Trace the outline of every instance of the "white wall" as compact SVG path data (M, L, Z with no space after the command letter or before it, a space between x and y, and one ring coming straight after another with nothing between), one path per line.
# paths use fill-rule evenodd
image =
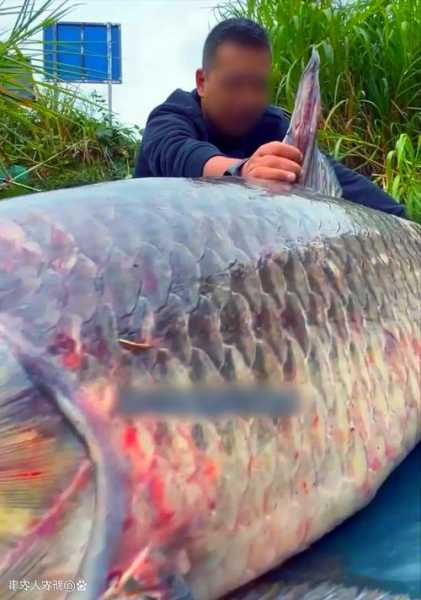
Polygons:
M178 87L188 90L195 88L194 74L201 61L201 52L204 40L210 28L217 22L213 10L219 0L82 0L82 3L71 10L64 20L77 21L111 22L121 24L122 44L122 66L123 84L113 86L113 109L120 117L123 123L136 124L143 127L150 111ZM82 85L80 89L91 91L95 90L107 97L107 87L100 85ZM13 7L23 0L5 0ZM0 40L2 31L6 27L6 23L0 23Z

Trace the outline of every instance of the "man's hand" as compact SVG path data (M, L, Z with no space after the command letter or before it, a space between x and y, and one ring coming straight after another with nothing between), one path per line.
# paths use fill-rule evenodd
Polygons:
M241 170L241 176L246 177L260 178L265 179L283 181L292 183L298 179L301 171L301 165L303 158L301 152L294 146L277 141L261 145L244 165Z
M242 167L241 172L241 176L294 183L301 173L302 153L294 146L277 141L261 145ZM229 167L238 163L239 159L217 155L211 158L204 164L203 175L209 177L217 177L222 176Z

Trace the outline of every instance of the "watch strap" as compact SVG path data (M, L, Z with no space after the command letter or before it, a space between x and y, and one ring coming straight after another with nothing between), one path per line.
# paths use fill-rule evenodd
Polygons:
M246 158L245 159L241 159L239 162L235 163L228 168L224 173L224 176L241 176L241 169L244 164L250 159Z

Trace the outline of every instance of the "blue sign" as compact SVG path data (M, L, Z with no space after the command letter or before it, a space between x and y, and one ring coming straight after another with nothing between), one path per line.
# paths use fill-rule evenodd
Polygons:
M115 24L59 22L44 29L44 67L48 78L66 81L89 83L122 83L121 60L121 26Z

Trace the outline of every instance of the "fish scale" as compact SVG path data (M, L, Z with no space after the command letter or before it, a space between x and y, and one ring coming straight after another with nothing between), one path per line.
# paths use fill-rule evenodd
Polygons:
M28 252L45 266L37 270L36 295L33 283L25 288L26 271L14 270L19 294L11 308L6 291L0 291L0 330L18 341L19 351L47 357L52 367L71 376L75 398L82 396L100 430L106 431L108 450L119 456L126 479L126 529L119 531L108 564L108 572L131 573L140 589L157 584L156 576L175 571L184 575L197 599L214 599L250 580L304 548L369 501L387 475L421 437L421 409L416 355L420 265L405 256L421 257L420 227L346 203L314 196L303 189L277 192L272 186L214 181L155 180L119 182L80 189L77 215L69 202L76 192L69 190L25 198L25 207L14 199L0 205L0 243L10 246L0 274L23 261ZM207 381L223 393L232 382L296 386L305 396L305 412L281 418L228 416L214 419L141 416L142 397L158 384L193 387ZM128 417L118 409L121 381L136 382L140 414ZM97 265L89 237L92 222L105 236L108 253ZM85 501L84 528L74 552L82 559L95 518ZM151 343L151 349L135 356L117 345L120 336ZM192 239L193 227L206 228L218 212L218 246L212 237ZM60 546L73 543L69 530L58 527L47 534ZM261 237L260 215L263 203L270 206L271 222L265 221L265 235ZM23 517L20 532L6 538L12 546L29 534ZM163 244L150 224L154 209L158 210ZM240 211L248 225L246 236L232 225ZM379 246L387 257L387 277L383 261L367 260ZM61 490L67 479L53 471L51 486ZM37 567L44 577L52 570L51 557ZM126 208L136 237L126 238ZM43 297L46 311L29 313ZM44 223L42 238L30 223ZM130 426L135 441L122 443ZM379 311L379 297L383 306L395 305L395 310ZM0 490L0 507L11 498ZM213 261L204 261L210 243ZM64 523L75 518L70 506ZM80 461L80 447L75 443L74 456ZM393 295L397 281L401 287L398 299ZM73 291L56 299L59 289ZM316 302L318 318L310 311ZM125 597L121 583L117 597Z

